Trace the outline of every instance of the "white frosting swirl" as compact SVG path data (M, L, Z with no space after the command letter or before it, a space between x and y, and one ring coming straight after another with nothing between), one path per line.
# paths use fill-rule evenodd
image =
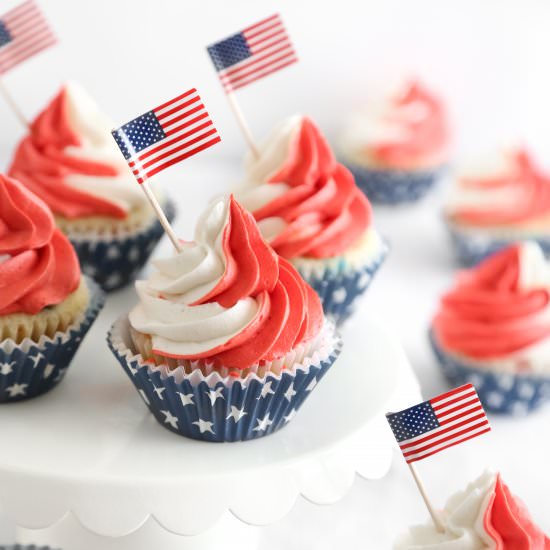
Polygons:
M65 183L75 188L113 203L128 212L135 208L139 208L147 204L145 196L136 183L135 179L111 136L110 132L114 125L99 109L97 105L79 84L71 82L66 85L66 94L68 105L68 115L71 127L78 136L81 142L81 146L70 146L65 148L65 153L75 157L98 162L111 166L118 171L119 175L114 177L104 176L93 176L81 174L70 174L65 177Z
M486 472L476 480L468 485L466 489L450 497L446 504L442 517L445 527L445 533L438 532L432 522L427 524L410 528L408 533L400 537L394 546L394 550L427 550L431 549L444 550L471 550L494 549L496 545L484 528L484 514L493 493L496 482L496 473Z
M140 332L152 335L153 347L171 355L189 356L209 351L223 344L242 331L255 317L260 306L256 299L249 297L239 300L234 306L226 308L214 302L197 305L191 305L212 290L222 278L225 271L226 261L222 245L223 233L228 222L229 212L227 199L215 199L197 222L194 242L183 243L183 250L170 258L152 261L157 270L145 281L135 282L140 302L129 315L131 325Z

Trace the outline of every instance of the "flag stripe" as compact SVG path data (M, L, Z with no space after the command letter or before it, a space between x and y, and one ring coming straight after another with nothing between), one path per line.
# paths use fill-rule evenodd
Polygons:
M458 405L447 410L442 414L436 413L438 418L441 425L455 418L454 414L460 411L464 411L466 409L470 407L481 407L477 398L475 398L468 401L459 403Z
M413 449L418 449L436 440L442 439L469 425L473 424L486 417L483 412L470 418L465 419L452 425L448 426L439 430L435 430L431 432L425 437L412 442L400 445L401 451L408 452Z
M454 396L460 393L469 392L473 388L473 384L467 384L449 391L439 396L430 399L430 403L434 405L443 401L445 401Z
M186 98L193 94L197 94L197 90L194 88L180 95L175 98L164 103L154 109L154 111L159 112L163 111L165 108L169 107L175 103L181 101Z
M188 121L187 121L180 125L165 132L166 136L172 136L184 129L189 127L196 123L209 117L206 112L202 112L200 115ZM198 111L202 109L198 108L195 110ZM189 113L192 114L194 113Z
M298 57L294 56L287 61L276 66L262 73L254 75L250 78L234 85L230 84L226 84L226 91L233 91L243 87L275 72L292 64L298 62Z
M265 39L265 33L273 30L274 29L280 29L282 26L282 22L279 20L263 28L252 33L248 31L243 33L250 48L253 44ZM256 40L256 42L253 40L258 38L256 37L260 37L260 40Z
M276 19L280 20L280 16L279 14L275 14L273 15L268 17L244 29L243 33L247 33L255 30L263 25L267 24Z
M438 416L445 414L449 407L456 405L458 403L462 402L466 399L475 398L476 394L475 390L460 394L456 397L451 397L447 399L447 400L436 405L432 404L433 409L437 412Z
M156 109L154 110L157 117L160 120L167 118L176 113L179 113L182 109L187 107L195 103L201 99L197 96L180 104L177 104L173 107L167 110L162 110L162 112Z
M477 432L472 434L468 436L452 442L449 444L441 448L419 456L414 457L406 461L409 463L412 463L426 458L435 454L441 451L469 440L481 435L489 432L491 429L489 426L488 428Z
M221 137L217 136L215 138L175 158L170 160L162 165L157 167L151 171L147 173L147 178L140 177L138 181L142 184L145 179L152 176L168 167L184 160L204 150L221 141Z

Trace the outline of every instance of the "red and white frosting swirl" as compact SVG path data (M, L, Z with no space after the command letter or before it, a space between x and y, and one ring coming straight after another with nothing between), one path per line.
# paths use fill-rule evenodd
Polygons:
M372 214L369 202L356 185L353 177L347 169L337 162L329 145L315 124L308 117L294 116L279 127L261 149L259 159L250 158L248 162L246 184L235 194L243 206L252 212L264 235L278 254L289 259L298 257L329 258L343 254L363 236L372 223Z
M419 169L436 167L445 163L449 155L450 131L445 109L442 101L419 82L413 80L396 92L369 103L363 111L355 114L343 136L342 147L346 155L356 162L360 162L368 166L392 169Z
M522 226L531 225L535 226L539 222L547 221L550 214L550 175L546 174L537 166L529 153L523 149L516 149L495 159L496 161L471 173L459 176L455 189L447 209L451 220L462 225L482 228Z
M102 216L124 219L132 209L147 203L110 134L112 125L82 88L73 83L66 85L31 125L30 132L19 144L8 174L19 180L46 203L55 214L71 219L93 216Z
M439 311L434 319L433 328L436 339L446 351L465 356L471 359L483 362L498 360L499 369L550 372L550 266L537 244L528 242L511 246L495 254L473 269L461 272L453 289L442 297Z
M442 516L446 528L444 533L437 532L432 524L412 527L407 534L399 539L395 546L395 550L428 550L432 549L465 550L550 550L550 539L533 522L527 509L520 499L514 497L502 480L500 474L486 472L467 487L465 491L453 495L448 501Z
M46 307L58 304L79 286L80 279L80 268L75 252L67 239L55 226L52 214L45 204L15 180L0 174L0 316L15 313L36 314Z
M263 239L253 218L232 198L214 200L198 221L194 242L183 242L183 250L170 258L154 261L157 270L147 281L137 281L136 288L141 301L130 315L130 323L137 331L152 335L154 351L163 356L190 359L201 359L228 367L242 369L283 357L300 344L310 342L319 332L323 323L322 308L318 297L288 262L278 256Z

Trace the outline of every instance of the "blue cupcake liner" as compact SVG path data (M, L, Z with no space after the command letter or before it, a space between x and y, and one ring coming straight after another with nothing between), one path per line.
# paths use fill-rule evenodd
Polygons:
M74 238L69 238L78 256L83 273L93 278L105 291L111 291L121 288L133 280L146 263L156 245L163 235L164 231L159 221L155 219L151 225L135 234L103 241L98 239ZM176 206L172 201L168 201L162 206L168 220L172 221L176 214Z
M451 239L457 260L463 267L473 267L492 254L516 242L528 240L538 243L546 257L550 257L550 236L546 237L528 236L524 237L511 235L505 239L504 237L496 238L485 234L468 234L459 231L448 225L448 229Z
M33 342L29 338L17 345L12 339L0 343L0 404L15 402L36 397L47 392L57 385L63 378L70 363L84 337L103 306L104 300L104 293L94 281L85 278L90 292L90 302L81 322L72 326L65 332L58 332L53 339L45 336L38 342Z
M444 374L451 384L456 386L471 382L475 387L482 403L487 410L492 412L519 416L524 415L538 408L550 399L550 376L528 375L530 374L501 372L475 367L456 357L445 352L437 342L434 333L430 331L430 343Z
M369 168L348 162L344 162L345 166L352 172L357 185L372 203L396 205L395 204L414 202L425 196L440 178L444 168L440 167L431 170L413 171L382 169Z
M389 249L388 245L384 243L379 255L371 262L355 269L347 267L342 271L338 271L328 268L322 273L304 269L296 266L301 276L315 291L321 299L325 315L333 321L337 326L341 326L345 321L351 317L356 309L361 297L365 293L386 257Z
M232 442L250 440L266 436L280 429L290 422L307 397L333 364L341 351L342 341L339 335L334 332L336 344L328 357L313 364L305 369L297 369L292 373L283 371L281 375L268 375L261 379L252 374L244 380L222 379L215 374L206 377L189 375L178 383L173 376L163 376L159 369L143 363L142 356L133 354L127 318L120 318L111 328L107 337L109 347L133 383L145 403L160 424L174 433L190 438L211 442Z

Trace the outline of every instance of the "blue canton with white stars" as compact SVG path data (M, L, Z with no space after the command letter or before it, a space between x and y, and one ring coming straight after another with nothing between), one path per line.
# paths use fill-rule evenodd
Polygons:
M146 148L162 140L166 137L162 127L153 110L152 110L134 119L116 130L111 132L126 160L129 160L132 156Z
M207 48L211 58L218 72L251 57L252 53L249 48L243 34L239 33L213 45Z
M12 37L10 33L6 27L4 22L0 21L0 47L4 46L12 41Z
M420 404L396 413L388 414L387 418L391 428L398 442L414 438L418 436L431 431L439 427L440 425L433 409L429 401Z

